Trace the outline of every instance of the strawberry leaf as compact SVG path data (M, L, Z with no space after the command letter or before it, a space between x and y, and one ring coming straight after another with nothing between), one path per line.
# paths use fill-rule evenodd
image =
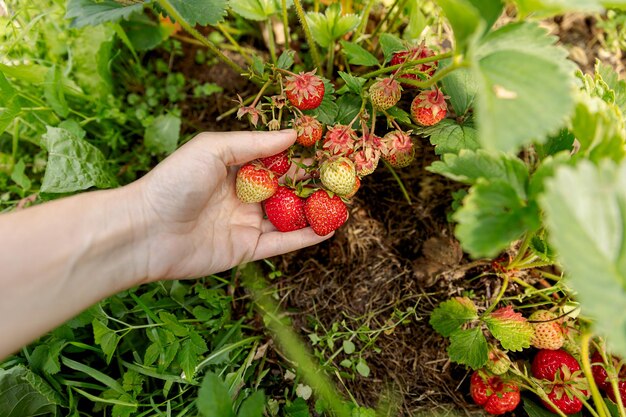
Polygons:
M478 318L476 307L472 301L466 297L457 297L441 303L431 314L429 324L439 333L445 337L449 337L453 333L461 328L465 324Z
M521 314L514 312L512 306L508 306L494 311L483 318L485 323L494 337L499 340L504 349L512 351L521 351L522 349L530 347L530 340L533 334L533 328Z
M335 119L336 123L338 123L346 125L352 121L356 116L359 112L361 108L362 98L359 96L352 94L345 94L340 96L336 103L338 107L338 112Z
M384 56L385 63L390 61L394 53L405 50L407 49L401 39L391 34L385 33L380 35L379 40Z
M327 79L323 78L325 89L324 97L319 107L312 110L305 111L304 113L317 118L321 123L330 125L334 124L340 109L335 101L334 91L335 92L333 84Z
M459 116L464 116L473 104L478 90L478 86L473 73L469 69L463 68L453 72L442 80L442 87L446 94L450 97L449 100L455 112ZM441 68L448 66L451 60L447 60L441 63Z
M486 23L481 17L479 10L468 0L438 0L437 2L442 9L453 30L456 43L456 49L460 52L465 51L469 44L480 34L486 27Z
M488 362L488 346L487 341L480 327L470 329L466 330L458 329L450 335L450 344L447 350L451 361L468 366L475 370L481 368Z
M340 89L337 93L343 94L348 90L358 95L361 95L363 91L363 87L367 81L367 79L360 77L358 77L342 71L339 71L338 73L345 83L345 86Z
M515 156L502 153L490 152L483 150L472 151L468 150L461 150L458 155L452 154L448 154L444 155L441 161L437 161L427 168L429 171L443 175L451 179L471 185L475 184L481 179L488 181L492 179L501 180L514 189L518 197L522 199L526 199L526 193L529 177L528 168L520 159Z
M344 54L345 54L350 64L356 65L371 66L375 66L379 64L378 59L373 55L365 49L359 45L355 43L342 40L340 42Z
M233 417L231 396L229 395L228 386L215 373L207 373L203 379L197 396L196 404L198 411L202 416L207 417L219 416L220 417Z
M281 9L280 1L274 0L230 0L229 5L234 12L246 19L258 21L265 21L272 15L278 13ZM288 1L288 8L292 2Z
M93 0L69 0L67 6L65 18L71 20L70 27L79 28L90 25L93 26L106 22L118 21L122 19L128 20L133 13L138 13L142 11L144 6L143 3L139 3L125 6L112 0L105 0L101 1Z
M463 206L453 215L453 219L458 222L455 232L463 247L473 258L486 257L494 257L525 232L535 230L539 225L539 210L534 202L530 204L521 198L514 186L500 179L489 182L481 178L471 189L463 201Z
M518 11L522 16L527 16L531 14L538 17L547 17L568 12L576 11L589 13L596 12L601 12L603 8L601 2L597 0L514 0L514 3L517 5Z
M626 355L626 311L623 307L626 303L626 245L624 241L626 234L626 161L618 165L610 161L604 161L598 166L583 160L575 168L564 166L558 169L554 178L547 181L546 190L541 201L551 242L557 251L568 275L567 285L577 292L577 296L586 315L593 318L597 332L607 337L613 351L622 356Z
M168 0L170 4L174 7L184 20L192 26L199 25L214 25L220 22L226 14L227 8L227 0Z
M567 60L567 51L554 45L556 38L548 35L546 31L535 24L525 23L516 23L508 25L488 34L481 42L474 55L473 71L479 90L476 105L476 122L482 147L510 152L516 151L521 147L535 141L543 144L547 135L564 126L566 119L573 109L572 89L574 68L573 63Z
M476 150L480 147L476 130L471 122L466 122L462 124L458 124L455 120L449 119L443 119L440 123L422 130L423 134L430 136L430 141L435 147L435 153L439 155L451 153L452 154L457 154L462 150Z
M310 12L306 14L306 18L311 30L313 38L321 47L328 48L334 42L358 26L360 20L358 16L354 14L343 14L340 3L334 3L326 9L324 14L315 12Z

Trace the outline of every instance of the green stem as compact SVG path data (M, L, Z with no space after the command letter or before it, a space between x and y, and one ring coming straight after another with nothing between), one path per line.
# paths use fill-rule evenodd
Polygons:
M335 41L332 41L329 47L329 52L328 50L329 55L327 63L326 73L326 77L330 79L332 79L333 73L335 54Z
M544 271L539 271L540 273L544 278L559 282L561 280L562 276L561 276Z
M399 64L386 67L361 75L361 77L366 78L370 78L374 77L395 71L401 68L409 68L420 64L432 62L452 57L454 53L450 52L444 53L423 58L409 61ZM461 62L456 65L461 65Z
M580 360L582 369L584 374L587 379L594 403L597 409L599 416L597 417L605 417L610 416L610 414L594 379L591 368L589 350L589 346L591 338L591 334L588 330L581 333L581 354Z
M18 148L19 144L19 125L20 119L16 118L14 125L13 133L12 138L12 161L14 165L17 157Z
M308 23L307 24L305 13L303 9L302 4L300 0L294 0L294 5L308 44L310 49L313 60L317 68L318 73L323 70L323 63L320 55L314 40L311 33Z
M535 287L523 280L517 277L512 277L511 280L519 285L520 285L530 290L532 290L545 300L551 303L554 301L548 296L539 291Z
M460 68L469 66L469 63L461 62L452 64L437 72L430 78L423 81L419 81L400 77L397 80L403 83L411 85L423 90L429 88L434 85L439 81L454 71Z
M506 269L515 269L517 264L523 259L530 244L533 234L529 232L526 233L522 242L519 248L515 258L510 262Z
M220 31L225 38L230 42L236 52L238 52L248 63L252 63L253 61L251 57L228 32L228 31L223 25L218 23L216 26Z
M288 15L287 0L283 0L281 1L282 13L283 25L284 29L285 43L285 48L286 50L290 49L290 33L289 28Z
M276 64L277 60L276 51L276 47L274 31L272 22L271 17L267 19L266 24L266 28L268 32L268 43L269 43L268 47L270 54L271 59L273 64Z
M387 161L383 160L383 162L387 168L388 168L392 175L396 180L400 188L403 195L408 203L408 204L412 204L412 202L408 193L402 181L397 174L393 168Z
M163 8L168 15L181 24L182 27L190 34L201 42L219 58L236 72L240 74L244 73L244 69L220 51L215 45L215 44L208 39L188 23L182 16L175 7L171 4L169 0L157 0L159 5Z
M553 262L545 261L537 261L533 260L538 258L537 257L533 257L524 262L521 263L516 266L516 269L528 269L544 267L553 265Z
M352 38L353 41L356 41L364 32L367 26L368 21L371 10L376 0L370 0L367 4L362 13L361 21L359 25Z
M483 317L487 315L493 311L498 304L502 298L507 289L509 282L509 278L508 274L501 274L503 275L498 275L503 278L503 281L499 292L494 301L487 309L483 314Z

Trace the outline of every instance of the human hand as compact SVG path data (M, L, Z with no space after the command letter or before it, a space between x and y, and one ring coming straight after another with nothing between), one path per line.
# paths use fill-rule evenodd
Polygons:
M235 180L239 165L260 157L273 155L289 147L295 140L295 131L288 130L276 132L259 132L201 133L166 159L147 175L132 185L140 197L142 223L140 233L145 243L142 247L140 257L148 281L197 277L223 271L242 263L281 254L319 243L332 235L318 237L310 228L284 233L277 230L264 216L261 204L248 204L240 202L235 193Z

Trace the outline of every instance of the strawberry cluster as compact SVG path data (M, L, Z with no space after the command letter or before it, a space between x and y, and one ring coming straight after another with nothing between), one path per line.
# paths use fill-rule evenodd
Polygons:
M249 107L240 99L239 118L246 115L255 127L262 122L270 131L290 126L297 132L296 143L287 151L271 157L250 162L242 166L237 174L236 189L238 198L245 203L263 203L267 217L279 231L287 232L310 226L319 235L325 235L340 227L348 218L347 204L360 188L362 178L374 172L381 159L394 168L404 168L412 163L415 153L414 137L411 130L404 129L386 112L400 101L403 89L401 83L432 76L437 66L437 61L416 65L410 61L431 57L435 54L423 45L396 54L390 64L397 66L389 77L371 81L369 87L363 89L361 109L350 123L322 123L316 115L326 96L326 81L313 71L296 74L285 69L271 66L268 81ZM421 126L430 126L442 120L447 115L446 96L434 85L432 88L418 93L412 101L411 114L414 122ZM384 134L376 134L376 114L386 116L387 123ZM267 88L273 88L277 94L261 99ZM271 110L271 120L267 120L268 106ZM298 168L287 174L292 165Z

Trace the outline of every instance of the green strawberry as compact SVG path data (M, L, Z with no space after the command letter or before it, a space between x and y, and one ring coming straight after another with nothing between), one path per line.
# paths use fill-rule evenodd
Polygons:
M356 178L356 171L354 163L346 157L339 157L337 158L330 158L323 161L320 166L320 180L326 189L341 196L348 195L354 189Z

